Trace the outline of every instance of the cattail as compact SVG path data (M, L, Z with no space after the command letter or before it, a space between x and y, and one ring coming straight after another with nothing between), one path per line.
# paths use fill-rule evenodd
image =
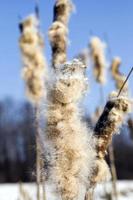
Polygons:
M71 13L73 9L73 5L71 1L69 0L56 0L56 2L54 8L54 16L53 21L58 21L64 24L65 25L67 25L69 20L70 14Z
M46 76L46 63L45 59L43 55L43 48L44 44L42 36L39 30L39 20L38 15L30 15L30 16L23 20L20 24L20 26L21 36L19 41L24 65L22 72L23 77L26 83L26 86L27 94L30 100L34 103L35 113L35 119L36 139L36 173L37 193L37 200L40 200L40 192L41 172L41 163L40 159L41 153L40 141L39 140L40 136L39 117L39 111L40 101L44 96L44 73Z
M86 48L82 50L76 57L78 59L86 66L88 66L89 56L88 48L87 50Z
M98 153L98 157L100 158L104 158L107 148L111 141L113 134L118 132L118 130L122 123L125 116L129 111L129 100L125 97L124 96L116 97L116 93L112 93L112 94L105 107L103 112L98 121L94 130L96 135L98 139L98 147L97 145Z
M43 54L43 42L42 35L40 34L38 29L39 23L38 19L33 15L32 15L28 17L20 23L21 30L21 34L20 41L19 41L22 54L23 61L24 65L22 72L23 77L26 82L26 87L28 96L32 102L38 102L44 94L44 82L43 77L44 79L44 74L46 67L46 63Z
M94 131L97 138L97 145L96 143L97 151L97 156L98 164L96 168L95 169L95 175L92 180L93 184L97 182L103 178L105 177L103 175L101 178L100 174L101 174L100 170L103 165L105 155L108 147L111 142L112 138L113 135L118 132L119 128L121 125L123 121L126 114L130 111L129 106L130 108L130 104L129 99L123 96L117 97L116 93L112 93L109 100L108 101L101 116L100 117L95 127Z
M78 103L80 99L86 91L87 84L84 72L85 68L83 64L77 60L72 61L74 62L66 63L60 67L60 71L56 75L56 79L51 90L49 94L49 101L47 121L46 136L46 140L49 144L47 149L49 149L50 153L50 158L47 162L49 163L49 169L52 180L55 184L57 188L57 190L61 196L62 200L74 200L83 199L88 181L90 178L95 159L94 142L91 131L90 131L88 135L88 129L86 124L82 121L81 116L80 110L78 107Z
M49 36L51 44L52 50L52 64L54 67L55 69L58 65L59 67L59 64L64 64L62 63L66 62L66 54L67 44L67 40L68 30L65 25L60 22L56 21L52 24L52 26L49 30Z
M61 64L62 64L67 61L66 60L67 55L66 55L68 40L68 28L67 26L70 14L72 10L72 4L70 0L56 0L56 2L54 8L54 18L53 23L50 29L49 30L49 37L52 49L52 64L54 68L55 68Z
M120 75L122 74L119 72L119 68L121 64L121 60L120 57L116 57L112 60L111 69L112 75L115 80L119 74Z
M121 63L121 59L119 57L115 57L112 61L111 67L112 77L114 78L117 90L118 89L119 90L122 86L126 78L119 70ZM128 90L128 86L126 82L126 86L125 84L123 92L126 92Z
M102 84L105 82L105 68L107 64L106 62L105 55L106 44L97 37L92 37L90 43L90 49L93 62L94 66L94 75L96 79L96 81Z

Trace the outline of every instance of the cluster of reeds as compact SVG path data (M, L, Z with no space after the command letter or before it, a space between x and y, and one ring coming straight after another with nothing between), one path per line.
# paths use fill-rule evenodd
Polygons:
M73 7L70 0L56 0L54 8L54 17L52 25L49 31L49 37L52 50L52 65L54 73L48 76L53 78L49 79L49 84L45 88L46 66L45 59L42 52L43 48L43 43L41 35L39 31L39 22L37 16L31 16L22 21L20 25L21 32L20 43L24 66L23 71L23 77L26 82L26 86L30 99L37 103L44 97L44 92L47 94L44 100L47 105L45 113L45 128L41 132L45 140L43 149L45 178L54 184L56 192L62 200L86 200L90 199L90 190L95 187L97 183L107 179L110 175L108 166L105 160L105 156L108 148L111 143L113 135L119 131L119 128L122 124L127 113L129 112L130 102L127 96L123 96L114 92L111 95L105 106L104 110L100 109L97 115L98 120L93 130L90 130L87 125L83 120L82 114L81 103L82 99L86 93L88 84L86 74L85 73L89 55L89 51L87 49L76 57L79 58L67 63L68 26L69 17ZM105 53L106 44L97 37L91 37L89 48L91 54L91 58L93 62L94 75L97 82L103 85L105 81L105 70L107 65ZM125 78L120 74L119 70L120 60L117 58L113 60L111 67L113 77L116 81L117 90L123 89ZM39 126L38 118L36 119L37 126ZM36 114L38 117L38 108Z

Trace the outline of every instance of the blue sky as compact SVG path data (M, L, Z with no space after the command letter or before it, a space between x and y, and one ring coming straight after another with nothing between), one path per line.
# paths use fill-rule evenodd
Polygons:
M76 7L76 11L71 17L69 26L70 30L69 36L70 42L68 49L68 54L69 60L75 55L82 49L87 46L89 39L90 35L90 31L93 31L93 34L97 35L103 39L106 32L108 34L109 42L112 51L112 55L121 57L123 62L121 67L121 71L126 74L127 74L133 64L133 1L131 0L89 0L73 0ZM20 15L24 17L31 13L34 9L34 0L1 0L0 3L0 99L10 96L14 98L19 100L23 99L25 95L24 88L24 84L20 77L20 73L22 65L21 60L18 43L19 34L18 25L19 20L18 16ZM42 31L45 33L46 47L45 51L49 62L51 57L51 53L47 35L48 28L50 27L52 20L53 11L53 7L55 0L40 0L41 25ZM98 104L99 98L99 85L95 84L91 79L90 86L93 90L90 88L90 92L86 99L85 104L93 101L94 105ZM111 78L108 78L108 82L105 88L105 94L112 90L114 88L114 84L111 80ZM130 80L130 89L133 84L133 74ZM133 86L132 88L132 94L133 92Z

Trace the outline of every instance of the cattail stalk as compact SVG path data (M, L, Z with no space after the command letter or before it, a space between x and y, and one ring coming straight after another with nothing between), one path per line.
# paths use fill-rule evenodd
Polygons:
M90 46L90 51L93 62L94 68L93 66L94 71L94 75L97 82L101 84L104 84L105 82L105 70L107 63L106 64L105 54L106 44L97 37L92 37L90 43L89 48Z
M122 97L116 97L116 93L115 96L110 98L107 103L102 114L99 119L96 125L94 130L97 138L98 139L97 148L97 155L98 159L104 159L105 155L106 155L107 149L110 143L111 143L112 137L115 134L113 133L117 133L124 119L126 113L127 114L129 111L129 101L126 97L120 96Z
M106 64L105 54L106 44L97 37L92 37L90 43L89 48L90 46L90 52L92 59L93 63L93 67L94 75L96 80L100 85L100 90L101 104L105 103L104 102L103 85L105 82L105 70L107 63ZM108 173L108 169L106 164L104 160L98 161L100 160L96 160L96 162L94 168L97 168L96 166L100 167L99 169L100 173L101 178L103 175ZM88 187L86 192L85 199L85 200L89 200L93 199L93 188L91 194L90 192L90 187ZM94 180L91 180L91 185L94 185ZM94 170L95 171L94 174L97 173L98 168L96 171ZM104 168L107 170L102 170L100 169ZM97 177L95 176L96 179L95 180L97 183Z
M119 97L122 91L127 93L128 91L128 86L127 81L129 78L133 70L133 66L131 69L129 73L126 77L119 72L119 70L121 63L121 59L119 57L115 57L112 62L111 69L113 78L114 78L116 85L116 87L119 91L117 97ZM116 179L117 181L117 175L115 166L114 155L113 145L111 144L110 143L109 150L109 155L111 168L112 178L112 182L113 190L115 197L116 200L118 199L117 190Z
M39 19L37 15L31 15L21 22L20 25L21 36L19 42L21 50L23 61L24 67L22 71L23 77L26 83L26 86L27 94L29 98L34 105L35 109L35 121L36 127L35 125L36 131L36 171L37 191L37 200L40 200L40 192L41 172L40 159L41 151L39 141L39 123L38 118L39 104L41 100L44 96L44 74L46 70L46 62L43 53L43 39L41 34L39 30Z
M118 198L117 185L116 183L117 179L117 174L116 170L115 163L114 151L113 144L110 144L108 150L109 148L109 157L111 169L112 178L112 182L113 194L115 196L115 200L119 199Z
M59 67L61 71L56 74L56 79L53 85L49 94L49 104L47 114L46 140L48 144L48 156L50 153L50 157L47 161L49 164L49 174L51 175L53 183L55 183L57 191L61 196L62 200L78 200L84 197L87 183L88 185L88 179L90 179L93 166L95 158L95 152L93 146L94 141L92 137L91 130L88 136L88 130L86 125L83 121L82 123L81 114L78 107L78 103L80 99L83 95L86 89L87 84L84 72L85 69L83 64L75 59L72 63L67 63Z
M70 0L56 0L56 2L54 8L54 14L53 23L50 29L49 30L49 37L52 49L52 64L54 68L58 68L59 65L64 63L65 61L66 63L67 54L66 50L67 52L68 36L68 23L70 14L72 10L72 4Z
M58 21L62 23L67 26L68 24L71 12L73 10L73 6L71 0L56 0L56 2L54 8L54 14L53 21Z
M126 77L122 74L119 70L121 63L121 59L119 57L115 57L112 61L111 68L112 76L115 81L116 88L119 90L120 90L124 82ZM123 92L127 92L128 90L128 86L126 82L126 86L125 84Z
M106 105L103 112L98 121L94 130L98 139L98 147L97 145L98 151L98 157L100 158L104 158L108 146L111 141L113 134L118 132L118 127L122 124L124 116L129 110L129 100L126 98L122 96L120 97L114 97L110 99L109 100Z
M96 183L98 183L104 180L110 178L106 176L110 175L109 174L109 171L106 163L104 159L105 155L106 155L107 149L111 142L113 135L118 132L119 128L121 125L123 121L125 116L129 111L130 104L129 100L125 97L121 96L122 97L117 97L117 94L113 93L105 106L104 110L99 119L96 125L94 130L97 140L96 146L97 152L97 159L95 165L96 163L94 170L93 175L91 178L91 186L92 188L95 187ZM86 194L86 199L88 200L90 199L89 192L90 188L88 188L88 190Z
M20 23L21 31L21 36L19 41L24 67L22 71L22 74L24 79L26 83L26 86L27 94L30 100L36 103L37 102L44 96L44 82L43 80L46 69L46 64L45 59L43 55L43 40L41 35L38 30L39 23L37 18L33 15L30 16L25 19L25 20Z

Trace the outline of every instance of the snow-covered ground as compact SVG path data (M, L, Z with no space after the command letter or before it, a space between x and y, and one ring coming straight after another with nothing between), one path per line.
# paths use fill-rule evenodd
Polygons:
M133 200L133 181L117 181L117 186L118 196L117 200ZM94 194L94 200L103 200L108 199L107 200L111 199L112 200L112 199L108 197L107 199L108 193L109 194L110 194L112 190L112 183L103 183L105 184L101 184L96 187ZM113 200L116 200L116 198L113 198Z
M0 184L0 200L25 200L21 197L24 195L28 195L29 196L25 199L28 200L36 200L36 185L34 184L22 184L21 188L19 184ZM118 195L119 193L118 200L133 200L133 181L120 181L117 183ZM111 189L111 184L106 184L102 185L98 185L96 188L94 195L94 200L103 200L108 198L106 197L105 199L105 191L108 193L110 193ZM50 187L46 187L47 200L54 200L58 199L54 196L56 195L50 195L54 192L50 191ZM21 192L21 196L20 194Z

